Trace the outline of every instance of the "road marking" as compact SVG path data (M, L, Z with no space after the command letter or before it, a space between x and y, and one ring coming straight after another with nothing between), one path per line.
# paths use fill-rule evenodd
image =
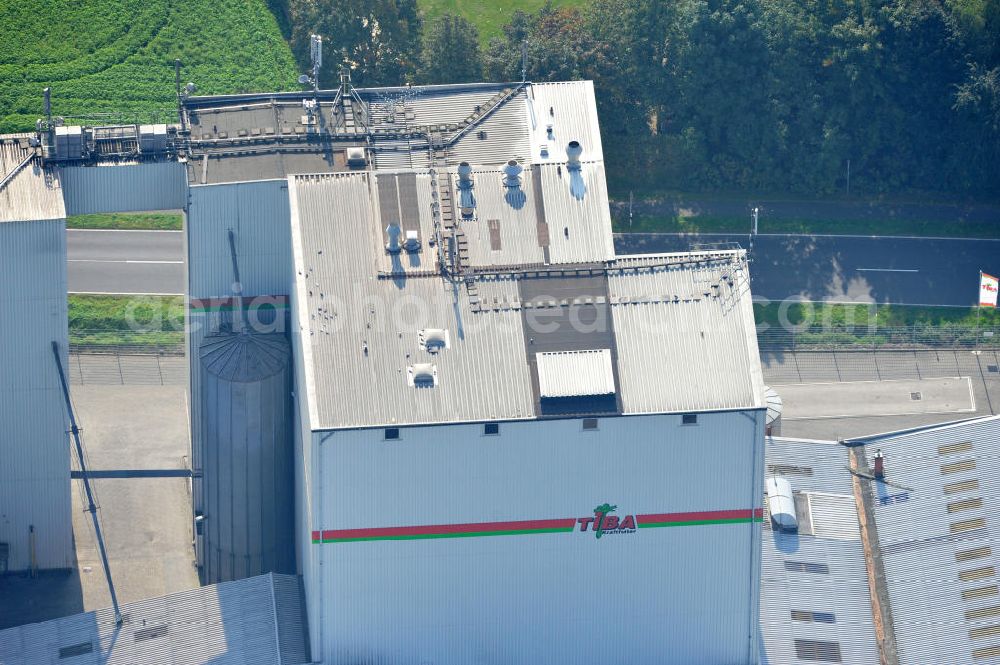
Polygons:
M182 264L185 262L181 260L126 260L104 259L67 259L67 262L80 262L103 263L126 264Z
M920 271L916 269L904 269L882 268L856 268L856 271L863 272L890 272L913 273L917 273Z

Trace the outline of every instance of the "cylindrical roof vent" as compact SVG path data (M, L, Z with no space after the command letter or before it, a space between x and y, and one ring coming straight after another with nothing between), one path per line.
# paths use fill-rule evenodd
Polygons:
M583 151L581 144L578 141L574 140L569 142L566 149L567 159L567 168L576 169L580 168L580 157Z
M465 183L467 182L471 182L472 169L471 165L467 162L464 161L459 164L457 171L461 182Z
M767 436L780 436L781 430L781 417L783 406L782 400L779 394L771 387L765 386L764 400L766 405L765 428Z
M519 165L516 160L509 160L503 169L504 175L504 185L509 188L517 188L521 185L520 175L523 171L523 167Z

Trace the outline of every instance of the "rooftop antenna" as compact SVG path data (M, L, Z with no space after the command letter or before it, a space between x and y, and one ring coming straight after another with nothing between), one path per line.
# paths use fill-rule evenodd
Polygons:
M527 60L527 47L528 45L527 40L522 40L521 47L522 83L526 82Z
M182 132L186 131L186 123L183 108L183 102L181 88L181 61L179 58L174 60L175 78L175 86L178 114L180 120Z
M310 37L310 55L312 66L312 83L314 93L319 91L319 74L322 63L322 36L313 33Z
M114 613L116 626L121 626L123 621L111 575L104 541L97 515L97 509L90 483L83 451L79 428L77 424L62 364L59 346L56 341L52 341L51 345L58 371L62 390L70 421L72 433L80 466L80 471L84 484L87 501L86 511L91 514L98 544L99 551L108 585Z
M51 87L47 87L43 89L44 111L48 127L52 127L51 102Z

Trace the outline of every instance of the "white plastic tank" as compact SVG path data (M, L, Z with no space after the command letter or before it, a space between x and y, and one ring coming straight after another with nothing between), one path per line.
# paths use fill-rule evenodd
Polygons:
M768 476L766 480L766 491L771 521L776 529L793 532L797 530L797 519L791 486L788 480L779 476Z

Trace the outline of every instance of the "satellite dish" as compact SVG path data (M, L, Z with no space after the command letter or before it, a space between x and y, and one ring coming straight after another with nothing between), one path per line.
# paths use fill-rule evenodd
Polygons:
M195 92L197 88L193 82L190 82L186 84L185 89L189 94Z
M310 79L308 75L304 74L303 74L298 77L298 83L304 85L309 83Z

